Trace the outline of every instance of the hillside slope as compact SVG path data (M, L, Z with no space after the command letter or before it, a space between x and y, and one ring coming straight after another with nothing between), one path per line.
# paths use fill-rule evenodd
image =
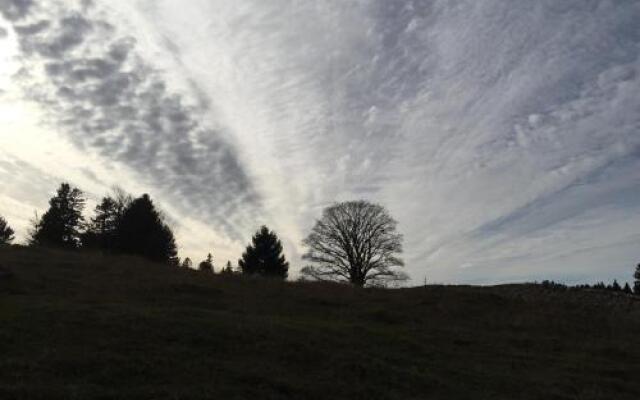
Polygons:
M427 287L397 290L357 290L338 285L308 283L298 284L213 276L150 264L133 258L77 254L12 247L0 249L0 265L14 273L10 279L0 279L0 399L109 399L113 398L162 399L220 398L241 399L470 399L637 399L640 392L640 302L628 297L599 293L554 291L526 285L491 287Z

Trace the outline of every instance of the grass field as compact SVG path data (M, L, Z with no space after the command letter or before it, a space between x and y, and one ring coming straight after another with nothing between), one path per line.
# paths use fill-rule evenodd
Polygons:
M433 286L393 290L372 289L358 290L335 284L277 282L210 275L151 264L132 258L9 247L0 249L0 265L14 273L11 278L0 280L0 399L397 399L640 399L640 299L614 293L552 290L532 285L512 285L489 287Z

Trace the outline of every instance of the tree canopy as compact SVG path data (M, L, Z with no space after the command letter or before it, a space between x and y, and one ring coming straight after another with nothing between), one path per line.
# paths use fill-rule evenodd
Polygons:
M95 207L94 214L87 226L86 230L82 235L82 245L89 248L97 248L107 251L111 251L115 250L117 239L117 230L125 210L127 209L133 200L130 196L120 189L116 188L113 195L104 197L99 204Z
M0 245L5 244L10 244L14 239L15 238L13 229L9 226L6 220L1 216L0 217Z
M640 295L640 264L638 264L634 273L634 289L633 289L635 294Z
M262 226L252 238L252 243L248 245L246 249L238 263L243 274L250 275L257 275L285 279L288 274L289 263L287 262L283 253L283 247L275 232L269 230L266 226Z
M214 272L214 268L212 255L213 254L209 253L206 258L206 259L200 262L197 268L201 271L209 272L213 273Z
M55 196L50 199L49 204L49 209L44 213L40 219L35 221L34 231L31 234L30 244L35 245L41 245L65 248L78 248L81 243L80 238L84 220L82 213L85 203L85 199L82 191L76 188L72 187L67 183L62 183Z
M221 269L220 274L228 275L232 275L234 273L231 262L232 261L228 260L226 266Z
M302 243L309 249L302 257L314 264L303 268L302 274L319 280L347 281L356 286L363 286L407 279L406 275L393 268L405 265L397 255L402 252L402 235L396 232L397 223L382 206L361 200L338 203L326 208L321 217L315 224L310 234Z
M163 217L155 208L148 194L145 194L133 200L124 211L121 218L116 231L117 241L117 250L123 253L142 256L153 261L167 263L176 263L177 250L173 233L165 222Z

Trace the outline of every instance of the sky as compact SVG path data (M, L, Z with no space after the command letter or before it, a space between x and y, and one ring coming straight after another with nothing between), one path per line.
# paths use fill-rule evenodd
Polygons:
M386 206L404 237L405 270L416 285L424 282L486 284L554 279L565 282L630 281L640 253L640 0L234 0L0 0L0 211L24 241L35 214L42 213L60 181L68 181L84 190L89 198L88 215L97 200L116 185L133 194L150 193L176 233L180 255L198 261L212 251L216 265L237 260L251 236L263 223L275 230L282 239L294 279L304 265L302 241L325 207L337 201L363 199Z

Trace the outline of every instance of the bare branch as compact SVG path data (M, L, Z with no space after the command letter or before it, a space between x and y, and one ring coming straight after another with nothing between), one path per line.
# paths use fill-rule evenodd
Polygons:
M320 280L346 280L357 286L363 286L370 282L385 280L404 280L407 276L391 268L404 266L404 262L395 254L402 252L402 235L396 232L397 223L382 206L362 201L352 201L335 204L325 209L321 218L317 221L310 234L302 243L309 249L302 257L316 265L304 267L302 274Z

